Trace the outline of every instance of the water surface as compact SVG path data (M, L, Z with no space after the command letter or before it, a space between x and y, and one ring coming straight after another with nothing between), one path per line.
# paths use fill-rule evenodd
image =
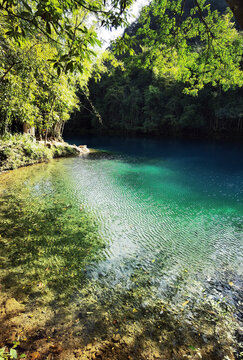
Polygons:
M41 282L57 296L57 288L77 301L85 288L92 284L92 293L101 304L125 306L135 310L143 300L167 299L176 306L203 295L208 282L224 279L226 283L237 285L237 279L242 273L241 258L243 231L243 149L240 145L176 141L95 137L91 138L72 139L72 142L110 151L77 158L60 159L52 162L14 171L2 176L1 201L4 208L2 231L5 238L18 238L21 250L21 257L17 252L11 253L13 247L9 246L7 240L2 241L2 250L12 255L3 264L13 276L6 276L4 282L13 285L13 278L25 274L22 288L29 288L31 282ZM135 288L139 296L127 298L127 293ZM226 295L213 293L215 301ZM34 259L30 255L35 248L39 249ZM228 296L232 300L230 290ZM25 248L27 242L31 244Z
M109 155L100 156L84 159L75 159L71 174L82 203L97 216L101 235L107 241L106 260L98 264L93 264L92 276L110 276L114 272L114 281L120 281L120 277L126 278L129 271L135 267L140 267L144 269L156 268L157 280L163 288L162 273L177 273L188 268L195 275L199 273L209 277L215 273L229 270L240 272L243 220L243 148L229 144L224 144L138 139L100 138L96 137L92 139L78 139L76 143L87 142L89 146L94 146L115 152Z

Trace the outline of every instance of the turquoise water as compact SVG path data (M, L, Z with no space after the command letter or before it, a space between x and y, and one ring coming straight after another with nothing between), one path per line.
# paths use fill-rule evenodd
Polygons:
M154 268L161 286L163 285L162 274L167 273L174 274L186 269L195 274L200 272L205 277L209 277L217 271L221 272L226 270L240 272L243 228L243 173L242 148L226 145L205 143L138 139L128 139L124 140L117 138L110 139L105 143L106 139L97 137L93 139L78 139L77 143L87 142L90 147L94 146L116 152L112 154L84 159L74 159L70 170L76 189L84 206L96 215L101 235L108 242L105 250L106 260L101 263L92 265L89 270L94 277L113 277L114 282L120 281L135 267L146 269Z
M58 159L50 162L19 169L0 176L0 273L1 291L26 304L30 319L37 314L36 339L39 332L38 317L51 335L51 341L64 341L71 350L82 347L84 359L94 358L87 344L97 344L106 359L178 359L187 358L220 359L232 358L236 348L235 337L237 326L235 319L240 321L242 265L243 225L243 147L239 145L196 142L93 137L70 140L107 151L72 158ZM26 337L35 343L35 337L32 332Z
M26 215L30 222L37 223L40 213L57 214L50 226L50 216L42 221L47 224L46 236L57 241L58 235L66 227L64 242L66 252L60 252L61 243L57 246L51 245L51 240L46 241L43 251L48 259L57 256L56 269L61 262L64 268L69 266L70 253L75 267L74 277L83 287L83 278L79 277L79 273L96 286L109 289L119 286L123 289L129 289L134 286L134 278L138 278L141 274L149 279L149 284L144 282L144 278L136 284L152 291L157 298L171 297L172 288L176 287L179 281L185 283L179 292L173 292L173 302L180 302L182 297L191 296L197 286L197 291L203 291L206 282L216 278L226 278L230 281L242 273L241 260L243 237L243 149L241 145L159 140L91 137L87 138L72 139L71 143L82 144L108 151L77 158L60 159L53 162L11 172L2 193L9 196L21 194L33 209L41 204L41 210ZM97 234L102 240L102 246L97 246L97 241L90 238L84 249L81 237L78 248L79 234L77 230L82 213L89 214L94 222ZM91 248L93 240L95 250L88 261L83 261L86 247ZM43 261L43 269L50 268L45 257ZM33 238L40 238L37 228L36 233L32 232ZM74 255L83 250L80 260ZM57 202L62 202L60 208L56 209ZM73 248L72 254L67 248Z

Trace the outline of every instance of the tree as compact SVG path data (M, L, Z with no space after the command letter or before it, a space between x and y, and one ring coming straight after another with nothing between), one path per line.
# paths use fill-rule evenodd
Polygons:
M52 63L48 60L58 52L57 48L47 42L42 38L30 37L16 40L6 35L6 28L3 20L0 25L0 58L1 62L0 71L0 102L1 106L0 111L1 118L0 129L2 133L9 131L13 124L22 124L35 127L40 136L50 134L59 136L63 123L69 118L69 114L77 105L77 98L75 93L76 87L76 78L71 74L67 74L63 73L58 76L57 72Z
M96 26L116 27L126 19L126 12L132 0L113 0L109 1L93 0L43 0L39 1L27 0L0 0L0 25L1 29L0 50L0 59L2 65L0 69L1 132L7 132L14 123L24 123L29 126L35 126L40 134L58 135L62 131L64 122L69 118L69 114L77 105L77 99L75 94L76 86L83 88L88 97L86 84L91 74L92 64L96 55L95 47L100 45L97 35Z
M101 78L100 83L95 83L92 78L89 83L90 95L95 106L102 116L105 129L120 131L135 131L149 133L187 132L204 132L209 133L216 132L242 130L242 118L241 103L243 78L242 65L242 35L235 27L231 11L227 10L223 13L211 8L205 1L200 0L195 8L190 7L191 1L176 1L154 0L148 7L144 8L138 21L126 30L122 38L123 42L115 41L110 50L123 65L118 68L114 67L112 63L107 63L108 70ZM234 105L232 105L231 97L234 97ZM227 115L231 120L227 122Z
M72 71L76 69L83 72L83 63L85 59L90 59L95 53L91 48L100 44L94 27L87 24L93 23L95 18L98 26L113 27L118 27L126 18L127 9L131 4L133 0L112 0L108 1L98 0L76 0L72 1L68 0L19 0L0 0L0 6L1 14L4 19L8 27L7 35L17 39L29 36L44 37L47 41L57 44L59 48L59 52L53 61L59 72L63 71Z
M125 52L129 57L133 57L133 61L137 66L152 69L154 76L166 78L176 81L182 81L185 85L185 92L195 95L206 85L210 83L214 86L222 86L224 90L234 87L243 85L243 73L241 69L243 42L243 37L236 29L232 19L233 14L229 11L221 15L217 10L212 11L210 5L204 0L195 1L196 6L190 9L190 13L185 16L185 0L174 1L154 0L151 4L143 9L138 22L138 31L130 37L126 32L122 38L128 45L122 48L120 43L114 43L114 49L119 53Z
M98 0L0 0L0 22L1 28L0 51L1 66L0 71L1 128L3 132L15 122L25 122L36 126L40 134L45 130L45 134L59 133L72 110L77 106L77 99L75 95L75 85L79 84L90 104L92 111L95 111L87 87L96 54L96 48L100 43L97 36L97 30L101 27L116 27L126 20L127 11L133 0L112 0L108 1ZM185 5L190 0L153 0L150 6L144 8L139 19L136 33L129 35L126 31L122 38L113 44L112 53L116 52L118 60L122 59L125 67L135 73L135 68L151 72L153 79L167 83L184 83L184 93L195 95L208 84L221 87L225 90L231 87L241 86L243 82L241 66L242 52L242 36L235 28L232 19L232 13L228 12L222 16L216 11L212 11L209 5L203 0L195 0L195 6L190 9L190 14L185 14ZM109 108L114 110L114 96L118 93L118 100L125 99L119 106L122 114L124 109L133 109L126 127L141 126L139 118L141 113L141 90L131 86L125 87L118 84L106 99L110 102ZM151 83L152 88L142 89L148 95L147 110L155 99L161 96L150 90L158 85ZM148 118L148 123L160 121L154 113L154 117ZM124 114L124 123L128 120ZM109 65L109 71L114 67ZM125 52L125 56L118 55Z

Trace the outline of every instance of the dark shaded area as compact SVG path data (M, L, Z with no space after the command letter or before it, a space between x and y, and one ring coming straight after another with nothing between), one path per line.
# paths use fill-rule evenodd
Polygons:
M65 303L69 301L76 289L84 285L85 281L84 268L99 251L103 247L103 243L97 233L97 229L89 215L85 214L82 208L80 209L72 203L64 195L51 193L48 197L48 191L39 196L34 196L25 188L21 195L20 189L14 189L0 198L1 209L0 220L0 261L2 273L1 278L2 289L8 291L17 299L30 299L52 304L55 306L59 303ZM32 192L40 186L37 182L33 187Z
M131 67L129 74L116 70L112 76L104 75L99 83L91 80L89 86L92 102L103 119L103 125L96 116L84 108L74 114L64 130L64 136L68 137L84 133L123 134L144 134L165 136L206 137L243 137L243 122L242 118L243 106L243 88L223 92L218 88L207 87L201 91L197 97L182 94L183 84L167 84L161 80L154 79L151 72ZM90 108L89 104L85 103L86 108ZM81 94L81 101L85 101Z

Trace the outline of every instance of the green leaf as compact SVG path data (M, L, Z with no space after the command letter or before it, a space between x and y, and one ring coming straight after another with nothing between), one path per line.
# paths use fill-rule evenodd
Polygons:
M101 47L102 46L102 42L98 39L96 39L96 44Z
M17 357L17 351L15 349L11 348L10 351L10 357L11 355L13 359L17 359L18 355Z
M31 13L32 11L32 9L24 0L23 4L27 10L28 9Z

